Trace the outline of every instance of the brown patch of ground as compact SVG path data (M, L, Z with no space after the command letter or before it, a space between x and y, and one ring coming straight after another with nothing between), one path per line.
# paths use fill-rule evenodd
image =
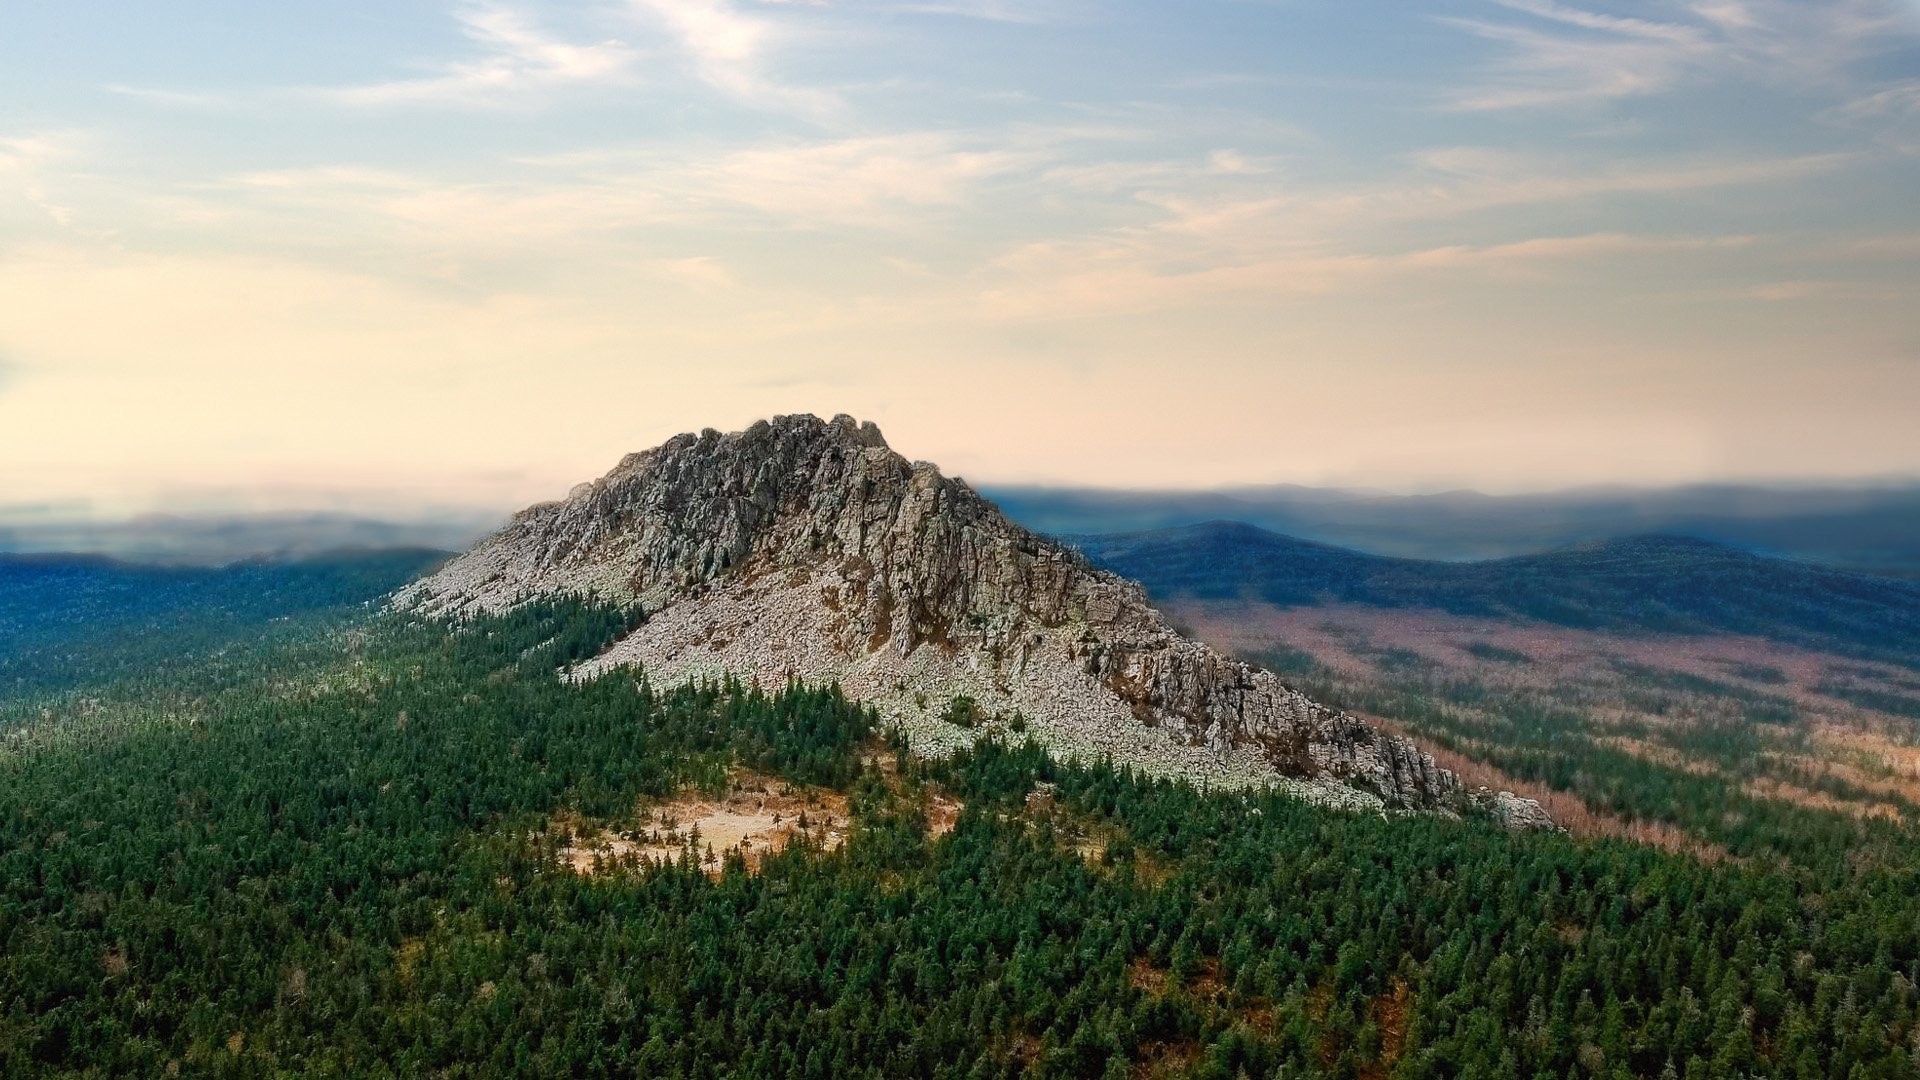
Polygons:
M1710 763L1687 757L1673 748L1627 736L1601 736L1594 739L1598 743L1613 746L1641 759L1698 775L1712 775L1721 771Z
M1847 814L1857 817L1876 817L1898 822L1903 819L1899 808L1891 804L1878 802L1865 803L1841 799L1827 793L1808 789L1774 777L1761 777L1747 781L1743 786L1744 790L1757 797L1786 801L1811 809Z
M723 873L727 854L739 852L750 872L757 870L766 857L782 850L803 834L828 851L844 843L850 815L845 795L823 788L804 788L767 776L743 772L732 776L727 792L718 799L692 794L641 808L636 827L622 830L594 826L576 819L555 821L566 842L559 853L562 862L577 873L591 874L610 865L645 866L676 862L691 845L709 877L717 878Z
M1142 1044L1136 1051L1136 1056L1129 1070L1129 1076L1138 1080L1154 1080L1158 1078L1179 1076L1188 1072L1200 1058L1202 1047L1195 1039L1173 1041L1155 1041Z
M1575 836L1607 836L1623 838L1676 853L1691 855L1708 862L1721 862L1731 857L1723 848L1663 822L1629 820L1594 808L1576 795L1517 778L1486 762L1427 740L1392 720L1367 714L1356 714L1382 729L1407 739L1433 755L1437 763L1457 775L1466 786L1503 790L1538 801L1555 823Z
M936 838L950 834L957 826L958 819L965 808L964 802L947 794L938 784L928 781L918 789L919 807L926 821L930 836ZM901 774L900 761L896 755L876 746L860 756L862 764L877 769L890 794L903 799L910 797L909 788Z
M947 835L955 829L959 817L964 808L963 803L936 790L928 789L924 808L930 835L936 837Z
M1814 730L1814 738L1826 753L1824 760L1829 771L1844 780L1880 794L1893 796L1920 805L1920 747L1897 741L1886 734L1823 726Z
M1132 960L1128 967L1129 983L1133 988L1154 996L1162 995L1166 990L1167 975L1165 971L1154 966L1148 958L1143 955Z
M1373 997L1369 1004L1370 1018L1381 1033L1381 1046L1378 1058L1360 1070L1359 1076L1373 1080L1387 1077L1404 1050L1413 1003L1411 989L1404 979L1396 976L1387 991Z
M1156 1041L1145 1042L1134 1050L1129 1075L1140 1080L1181 1075L1199 1059L1202 1048L1196 1040ZM1128 979L1131 986L1144 994L1156 997L1162 996L1171 991L1169 972L1154 965L1148 957L1140 956L1129 962ZM1193 995L1204 1002L1216 1000L1214 993L1196 993ZM1218 965L1216 960L1213 964L1214 981L1218 983ZM1202 980L1197 977L1189 982L1189 991Z
M1037 826L1043 823L1051 826L1055 838L1064 849L1071 850L1090 866L1097 868L1111 868L1114 864L1107 859L1108 849L1123 838L1121 832L1113 825L1057 804L1051 785L1042 784L1025 797L1023 814L1029 823ZM1128 845L1131 853L1128 857L1139 879L1156 884L1166 878L1171 872L1150 854Z
M1578 676L1604 673L1613 661L1625 661L1694 675L1789 699L1816 718L1858 730L1905 729L1899 719L1840 700L1815 688L1842 669L1893 690L1901 673L1890 667L1744 635L1633 635L1459 615L1437 610L1386 608L1342 604L1287 609L1259 602L1175 598L1161 607L1210 644L1238 655L1255 656L1280 644L1305 651L1339 674L1360 677L1378 672L1378 648L1404 649L1446 670L1471 673L1487 682L1548 687ZM1482 645L1525 655L1527 663L1515 664L1476 656L1468 650Z
M1228 991L1219 961L1212 957L1203 957L1191 977L1187 980L1186 987L1188 993L1195 998L1223 1005L1228 995Z
M1336 685L1397 686L1425 679L1479 684L1490 694L1480 713L1497 718L1501 699L1565 704L1591 718L1587 736L1650 761L1700 774L1725 773L1721 764L1636 735L1681 730L1695 724L1748 720L1762 738L1764 778L1747 789L1753 794L1862 816L1913 815L1920 802L1920 747L1911 746L1913 722L1842 700L1831 692L1835 679L1852 686L1901 694L1911 675L1893 667L1741 635L1629 635L1427 610L1338 605L1285 609L1258 602L1178 599L1163 604L1166 612L1224 651L1251 658L1303 650ZM1467 763L1477 752L1449 754L1423 741L1441 763L1469 780L1536 799L1569 831L1628 836L1671 849L1711 853L1684 832L1596 813L1574 797L1516 781L1491 767ZM1810 790L1794 779L1809 773L1830 774L1868 795L1850 798ZM1776 714L1790 707L1790 725L1753 711L1764 708Z
M1042 1047L1041 1040L1029 1033L1022 1031L1010 1036L1004 1055L1023 1070L1029 1068L1038 1060Z

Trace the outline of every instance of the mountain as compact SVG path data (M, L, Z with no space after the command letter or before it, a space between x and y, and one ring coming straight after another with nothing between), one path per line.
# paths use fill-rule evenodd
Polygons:
M1920 579L1920 484L1909 482L1873 485L1785 487L1721 484L1659 489L1601 488L1542 494L1495 496L1466 490L1413 496L1283 485L1194 492L1109 490L1050 487L989 487L986 492L1017 521L1049 534L1112 534L1233 520L1307 539L1399 557L1451 560L1501 558L1586 542L1655 534L1689 537L1876 574Z
M1157 599L1181 595L1206 599L1253 598L1282 608L1342 603L1524 619L1565 627L1645 633L1734 633L1895 662L1920 657L1920 583L1848 572L1786 559L1765 557L1710 541L1670 536L1646 536L1581 544L1539 554L1467 563L1388 558L1283 536L1241 523L1215 522L1132 534L1075 538L1078 546L1097 564L1140 581Z
M502 530L400 594L395 604L438 614L498 613L536 595L583 594L645 606L647 621L574 674L585 679L637 662L656 683L732 673L764 683L833 680L904 727L917 746L957 748L972 743L978 722L1006 723L1054 749L1231 787L1273 779L1321 801L1428 808L1462 799L1458 781L1412 744L1313 702L1267 671L1224 657L1172 630L1133 582L1089 566L1077 553L1015 524L963 482L891 451L874 425L802 415L778 417L732 435L706 430L627 457L605 477L517 514Z

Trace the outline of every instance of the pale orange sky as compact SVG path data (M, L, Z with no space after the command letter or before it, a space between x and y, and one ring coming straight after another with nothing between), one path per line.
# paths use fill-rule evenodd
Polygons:
M1547 3L1201 5L802 5L736 0L634 0L595 7L482 3L419 7L213 4L185 23L137 5L24 12L0 52L0 226L0 505L81 500L111 510L237 500L276 505L516 505L553 494L676 432L800 410L875 419L898 449L978 481L1176 487L1275 482L1514 491L1586 484L1920 476L1920 28L1905 2L1778 3Z

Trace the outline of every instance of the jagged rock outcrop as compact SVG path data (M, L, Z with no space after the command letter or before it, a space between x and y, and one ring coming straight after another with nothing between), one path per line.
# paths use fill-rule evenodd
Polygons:
M1282 783L1323 801L1412 808L1465 805L1458 780L1415 746L1311 700L1267 672L1223 656L1171 630L1135 583L1091 568L1078 554L1011 522L963 482L891 451L874 425L802 415L761 422L740 433L684 435L625 459L602 479L578 486L564 501L530 507L487 540L404 592L397 602L436 612L503 609L534 593L587 592L645 604L651 620L575 674L589 678L637 661L656 682L727 672L768 682L834 679L905 726L918 745L934 750L971 741L976 733L948 708L955 697L971 698L980 716L1022 716L1028 732L1062 752L1099 755L1216 784Z
M1476 789L1470 794L1470 801L1488 812L1511 828L1525 830L1559 830L1558 826L1538 800L1522 797L1505 790L1495 792L1483 786Z

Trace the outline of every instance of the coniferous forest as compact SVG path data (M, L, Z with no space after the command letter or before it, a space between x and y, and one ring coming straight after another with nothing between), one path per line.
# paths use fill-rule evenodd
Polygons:
M84 672L10 692L0 710L0 1076L1258 1077L1885 1078L1920 1076L1920 845L1905 827L1841 828L1808 810L1804 827L1827 842L1708 861L1619 841L1509 832L1491 821L1327 811L1283 796L1198 791L1090 763L1056 763L1009 731L985 727L974 749L941 762L914 759L876 717L832 688L649 685L640 672L576 683L556 673L645 615L569 599L457 624L319 608L252 648L89 682ZM612 858L585 874L563 865L555 819L631 828L638 808L680 791L718 791L739 769L845 794L852 811L843 845L800 839L754 866L690 839L670 866Z

